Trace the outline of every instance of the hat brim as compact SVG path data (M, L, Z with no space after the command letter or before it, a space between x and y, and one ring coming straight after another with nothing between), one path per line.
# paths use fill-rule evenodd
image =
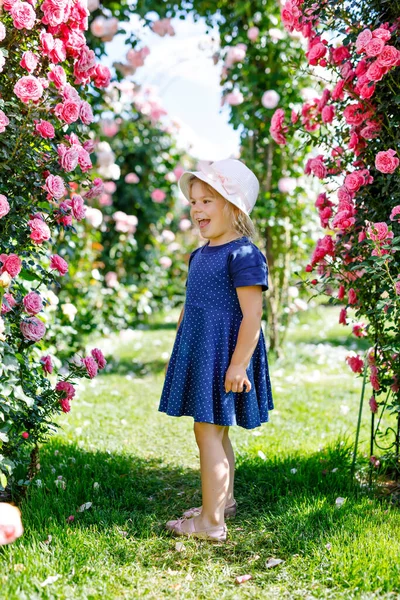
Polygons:
M235 195L227 194L226 190L223 187L220 182L212 180L208 177L203 172L199 171L185 171L181 176L178 183L180 189L183 194L190 204L191 199L190 196L190 180L193 175L200 180L207 184L219 193L223 197L228 201L233 204L248 216L248 213L245 208L243 208L241 200Z

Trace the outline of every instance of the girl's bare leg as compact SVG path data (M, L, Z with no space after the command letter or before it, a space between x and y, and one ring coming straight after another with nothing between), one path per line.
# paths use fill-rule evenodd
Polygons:
M229 427L225 427L223 438L223 447L228 460L229 466L229 480L228 491L226 499L226 506L231 506L234 502L234 484L235 462L235 458L234 453L229 435Z
M224 449L223 440L226 427L207 423L194 422L194 429L196 440L200 453L200 461L202 496L202 512L198 517L194 517L194 523L196 531L212 527L224 525L224 512L229 483L229 461ZM185 522L181 525L183 530L189 530Z

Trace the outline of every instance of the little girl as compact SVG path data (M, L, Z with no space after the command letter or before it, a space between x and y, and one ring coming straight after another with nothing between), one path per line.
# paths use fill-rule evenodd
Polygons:
M159 410L173 416L194 416L194 432L200 455L202 507L187 510L180 519L167 522L166 527L176 535L190 536L216 541L226 541L227 532L225 517L236 515L236 503L233 492L235 460L229 434L229 426L238 425L249 430L268 420L268 410L273 409L273 404L264 336L261 328L262 308L262 292L268 289L268 274L266 258L251 240L255 233L254 226L249 216L258 196L259 184L255 174L239 160L229 159L211 163L199 162L199 171L182 173L179 183L180 189L191 205L191 218L208 242L192 252L189 261L186 298L178 323L176 338L166 373Z

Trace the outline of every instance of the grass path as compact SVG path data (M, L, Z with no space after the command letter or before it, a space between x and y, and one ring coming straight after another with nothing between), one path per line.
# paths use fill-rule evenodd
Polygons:
M229 521L229 542L223 546L185 539L182 551L176 551L176 540L163 530L164 521L201 502L199 491L198 458L190 418L172 418L156 412L164 378L165 353L171 352L178 315L160 316L149 329L126 333L103 343L111 358L108 372L81 387L70 414L61 418L63 429L41 451L41 471L22 508L26 535L14 545L0 549L0 597L8 600L63 599L134 599L339 598L400 598L400 511L352 489L348 479L349 443L353 436L357 417L360 383L344 365L344 356L352 346L343 327L337 327L337 310L319 308L301 316L301 321L291 328L285 358L271 366L275 406L270 423L250 432L236 427L231 431L237 458L236 495L240 509L237 519ZM369 415L365 408L362 435L362 448L367 449ZM253 578L240 586L235 585L235 576L250 573ZM273 569L265 566L271 556L285 561ZM91 501L91 508L79 513L78 507ZM338 496L346 499L341 509L335 506ZM75 516L72 523L65 522L69 516Z

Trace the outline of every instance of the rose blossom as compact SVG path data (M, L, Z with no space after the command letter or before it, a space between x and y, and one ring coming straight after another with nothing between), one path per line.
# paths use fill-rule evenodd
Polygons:
M326 123L331 123L333 120L335 114L335 110L333 106L331 105L327 105L322 109L321 116L323 122Z
M21 60L19 64L24 68L31 74L36 68L38 64L39 60L39 58L37 55L30 51L25 51L22 56Z
M66 74L62 66L58 65L53 67L51 71L48 72L47 77L51 82L53 82L57 89L61 89L66 83L67 81Z
M22 263L20 258L15 254L5 255L7 254L0 254L0 261L2 262L2 266L0 269L0 274L6 272L13 278L17 276L20 272L22 267Z
M18 0L12 5L10 12L11 17L12 15L14 27L17 29L26 29L30 30L35 26L36 15L34 10L30 4L26 2L21 2Z
M391 221L399 220L394 217L400 215L400 205L396 205L392 210L389 218L390 218Z
M83 357L82 362L86 368L88 374L91 379L95 377L96 376L98 371L98 367L97 363L93 357L92 356L88 356L84 358Z
M222 100L231 106L235 106L239 105L244 102L244 97L242 93L240 91L236 90L225 95Z
M86 207L85 207L83 199L79 194L73 194L72 198L65 203L70 206L74 218L78 221L82 220L85 216Z
M384 47L377 59L377 64L385 68L390 68L396 65L400 56L400 52L394 47L389 45Z
M350 288L348 292L348 303L353 305L357 303L357 296L355 290L352 288Z
M51 238L51 234L50 230L48 226L42 218L36 218L36 217L28 221L28 225L31 230L30 237L34 243L39 244L43 243Z
M4 217L10 210L10 206L9 204L6 196L2 194L0 194L0 218Z
M342 308L339 315L339 324L346 325L347 325L346 314L347 313L346 308Z
M343 300L345 295L345 287L342 285L340 285L338 292L338 296L336 297L340 300Z
M43 303L41 297L38 293L32 291L26 295L23 299L24 308L29 315L34 315L40 312L43 308Z
M347 356L345 360L352 370L353 372L357 373L361 373L363 369L364 365L364 361L362 360L360 356L359 356L353 352L352 352L347 355Z
M258 27L254 26L253 26L248 29L247 34L248 39L253 42L257 40L258 37L260 32Z
M96 361L100 370L101 370L106 366L107 362L101 350L97 348L91 349L91 353L93 357Z
M377 413L378 409L378 405L376 400L374 396L372 396L369 401L369 403L370 409L372 413Z
M34 316L22 321L20 324L20 329L25 339L31 341L38 341L43 338L46 332L46 328L44 324L41 320Z
M355 336L359 338L366 337L367 333L365 329L366 326L365 323L357 323L353 325L353 327L352 331Z
M47 121L41 119L40 121L36 121L35 124L35 131L39 134L44 138L52 139L55 135L55 131L53 125Z
M379 38L372 38L372 39L365 47L365 52L368 57L375 57L379 55L382 51L385 45L385 41Z
M381 241L387 239L389 233L388 226L385 222L377 222L368 227L367 231L370 238L375 241Z
M55 385L55 390L63 393L63 399L70 400L75 396L75 390L74 386L70 383L66 381L60 381Z
M5 292L3 298L3 302L1 306L1 314L5 314L11 311L17 304L17 303L11 293Z
M399 165L399 159L395 156L397 151L390 149L386 151L381 151L377 153L375 160L375 166L379 171L383 173L387 173L391 174L396 170Z
M2 133L4 132L7 125L9 125L9 120L8 118L2 110L0 110L0 133Z
M70 172L74 170L78 164L79 153L79 149L78 145L74 145L68 148L63 144L59 144L57 147L57 151L59 155L59 161L61 166L66 172Z
M63 258L56 254L51 256L50 267L50 269L54 270L58 270L59 274L63 277L68 271L68 264Z
M261 99L261 102L264 107L264 108L271 109L275 108L278 104L280 99L280 95L274 90L267 90L263 95Z
M63 179L59 176L48 175L46 179L45 185L45 189L48 193L48 200L51 196L56 199L59 199L65 195L66 191Z
M4 24L0 22L0 41L3 41L6 35L6 30Z
M379 64L378 60L376 60L370 64L366 73L366 77L371 81L380 81L386 73L387 69Z
M44 90L42 85L40 81L36 77L29 75L30 76L25 76L18 80L14 87L14 92L16 95L22 102L27 103L32 100L32 101L36 102L40 99L42 95Z
M98 88L107 88L110 83L111 77L111 73L108 67L104 65L97 64L95 69L95 73L93 79L94 85Z
M45 373L50 374L53 372L53 366L52 361L50 355L46 355L41 357L40 362L42 365L43 369Z
M126 175L124 179L126 183L130 184L132 183L134 184L139 182L140 180L136 173L131 172Z
M161 203L165 200L166 196L166 193L163 191L157 188L151 193L151 197L154 202Z
M80 112L80 105L73 101L65 101L67 102L57 104L55 108L55 113L58 118L69 124L70 124L78 120Z
M360 53L364 51L367 45L372 39L373 38L372 33L369 29L364 29L358 36L356 40L356 49L357 53Z
M351 192L357 192L364 183L364 178L359 172L355 171L346 176L345 179L344 183L347 189Z
M85 125L90 125L93 121L93 114L91 105L87 102L86 101L82 101L80 107L80 112L79 116L81 120Z

